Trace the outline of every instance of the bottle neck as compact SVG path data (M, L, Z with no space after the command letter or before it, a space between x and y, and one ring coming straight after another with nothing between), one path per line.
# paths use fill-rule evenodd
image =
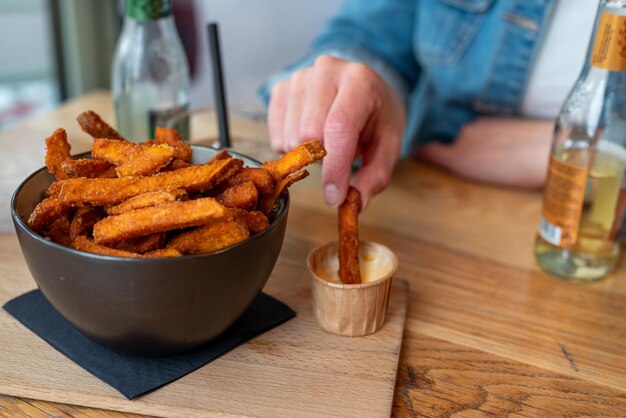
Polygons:
M585 62L583 70L583 75L588 73L592 68L596 69L612 71L626 71L626 0L602 0L600 2L590 42L588 48Z
M127 18L140 21L145 21L156 20L171 16L171 0L126 0L125 14Z

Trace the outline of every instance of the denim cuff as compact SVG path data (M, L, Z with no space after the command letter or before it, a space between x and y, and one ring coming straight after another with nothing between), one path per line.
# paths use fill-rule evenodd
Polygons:
M266 107L268 106L272 89L277 82L289 78L295 71L312 66L318 56L325 55L329 55L343 60L362 63L367 65L379 74L385 81L398 95L403 104L407 105L409 90L407 83L393 68L380 58L361 48L350 46L322 49L316 51L282 71L277 73L270 78L259 88L258 95L260 99Z

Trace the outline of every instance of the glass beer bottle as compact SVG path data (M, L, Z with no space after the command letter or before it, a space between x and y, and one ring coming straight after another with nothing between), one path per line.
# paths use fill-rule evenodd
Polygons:
M626 0L602 0L600 5L585 65L579 78L566 100L556 121L539 231L535 245L535 255L542 269L557 277L571 281L586 282L601 279L613 269L619 254L618 236L624 214L626 187L624 174L626 160Z
M165 126L167 121L188 110L190 98L190 78L187 60L172 17L170 0L126 0L124 23L120 37L117 43L112 66L112 92L114 101L117 127L121 134L131 141L143 141L154 136L154 130L157 125ZM182 138L188 139L188 118L178 118L176 128Z

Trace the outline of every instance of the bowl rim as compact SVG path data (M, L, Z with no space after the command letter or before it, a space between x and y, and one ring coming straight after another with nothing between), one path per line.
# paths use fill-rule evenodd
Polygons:
M17 212L16 207L16 202L17 196L20 192L31 179L43 171L47 171L47 167L43 166L32 173L21 182L14 192L11 198L11 216L15 226L19 228L31 238L45 245L76 255L102 261L120 261L136 263L156 263L180 262L181 259L190 260L218 256L225 252L241 246L248 245L255 240L261 239L265 235L278 228L282 220L287 214L290 202L290 198L288 189L281 198L279 210L274 219L270 224L268 228L263 231L233 245L214 252L202 254L190 255L183 255L179 257L168 257L146 258L114 256L92 253L75 249L58 244L46 238L32 230L21 218ZM262 163L255 159L227 148L228 153L236 157L242 157L257 164L262 168ZM192 148L206 148L212 150L219 151L221 150L210 146L199 144L189 144ZM72 155L72 157L79 157L90 156L90 151Z

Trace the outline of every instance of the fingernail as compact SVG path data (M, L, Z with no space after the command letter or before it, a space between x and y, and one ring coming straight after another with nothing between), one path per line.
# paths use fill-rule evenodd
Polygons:
M332 184L327 184L329 185L325 186L324 193L325 199L327 204L332 207L336 207L342 202L339 202L340 198L339 190L336 185Z

